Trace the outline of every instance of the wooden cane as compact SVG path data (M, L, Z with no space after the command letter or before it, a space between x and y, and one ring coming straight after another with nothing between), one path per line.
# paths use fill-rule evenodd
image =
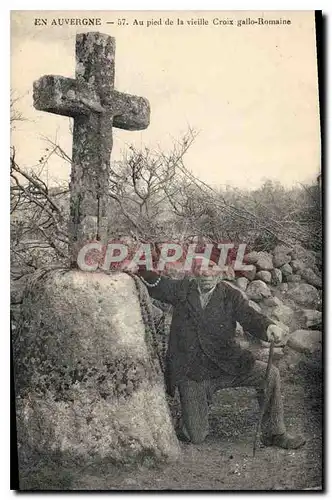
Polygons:
M264 394L264 398L262 407L260 411L259 419L258 420L254 437L253 446L253 457L255 457L256 450L257 438L261 428L261 425L264 413L265 413L267 404L268 403L267 394L268 381L269 379L274 351L274 340L272 339L269 350L269 355L264 382L263 390Z

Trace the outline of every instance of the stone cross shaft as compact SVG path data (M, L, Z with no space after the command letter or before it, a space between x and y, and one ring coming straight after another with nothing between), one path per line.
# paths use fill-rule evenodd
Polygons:
M142 130L148 127L150 118L150 103L144 98L119 92L114 89L115 63L115 38L96 32L88 32L76 35L76 66L75 79L52 75L46 75L34 82L34 107L39 110L74 118L71 177L70 186L70 224L69 228L72 264L76 262L77 254L83 244L92 240L107 241L107 215L110 166L110 157L112 149L112 127L128 130Z

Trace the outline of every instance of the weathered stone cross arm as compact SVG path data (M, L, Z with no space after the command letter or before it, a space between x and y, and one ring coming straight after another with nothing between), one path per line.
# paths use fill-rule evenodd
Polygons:
M119 92L114 89L115 65L115 39L105 34L89 32L76 35L76 64L75 79L52 75L45 75L34 82L33 91L34 105L36 109L74 118L72 163L70 187L70 222L69 231L71 243L71 258L74 265L78 251L87 242L93 240L107 241L110 159L112 144L112 126L127 130L141 130L148 127L150 119L150 104L145 98Z
M113 126L117 128L128 130L142 130L148 127L150 119L150 108L148 100L142 97L128 94L113 90L104 98L102 103L97 91L88 84L83 81L78 83L75 79L54 75L45 75L34 83L34 106L36 109L66 116L75 117L81 115L87 115L92 112L109 114L113 119Z

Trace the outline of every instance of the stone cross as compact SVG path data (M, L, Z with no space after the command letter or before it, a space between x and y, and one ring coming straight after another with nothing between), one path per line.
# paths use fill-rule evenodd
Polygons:
M141 130L148 127L150 118L150 104L145 98L114 91L115 61L115 38L94 31L76 35L76 66L75 79L52 75L46 75L34 82L34 107L39 110L74 118L71 177L70 186L70 224L69 228L72 264L76 264L77 253L85 242L93 240L107 241L107 215L110 166L110 158L112 147L112 126L127 130Z

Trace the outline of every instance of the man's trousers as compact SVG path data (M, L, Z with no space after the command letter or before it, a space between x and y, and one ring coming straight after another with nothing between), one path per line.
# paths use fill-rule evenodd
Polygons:
M203 442L209 432L208 412L209 408L209 399L215 391L225 388L236 387L255 387L259 405L261 409L264 403L264 384L266 373L267 364L260 361L256 361L254 366L250 373L245 376L239 377L225 376L197 382L193 380L186 379L179 383L179 389L182 411L182 431L187 438L193 443L199 443ZM262 433L266 436L283 434L285 431L283 412L283 407L281 395L279 370L272 365L267 385L266 394L267 402L262 421Z

